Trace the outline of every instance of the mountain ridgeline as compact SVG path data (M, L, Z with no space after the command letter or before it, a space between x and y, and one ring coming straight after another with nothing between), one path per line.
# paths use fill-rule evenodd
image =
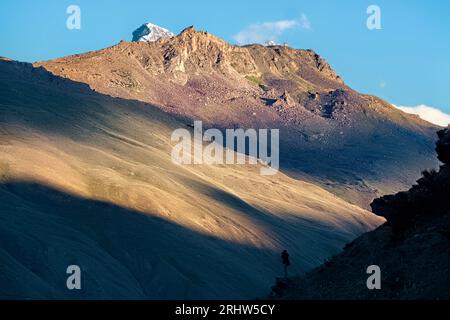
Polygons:
M280 128L280 159L283 172L291 176L316 183L346 200L367 208L374 197L398 191L414 182L420 169L438 165L433 156L433 139L437 127L412 115L407 115L381 99L359 93L349 88L325 60L312 50L299 50L284 46L264 46L260 45L234 46L212 35L189 27L174 37L156 37L157 41L123 42L107 49L35 64L59 76L88 84L92 89L111 96L147 102L190 123L194 120L203 120L205 127L226 128Z

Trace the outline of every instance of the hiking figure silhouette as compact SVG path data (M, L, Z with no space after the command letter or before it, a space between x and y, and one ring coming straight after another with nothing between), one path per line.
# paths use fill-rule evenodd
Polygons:
M283 262L284 268L284 276L286 279L288 275L287 270L288 266L290 266L289 254L288 254L287 250L284 250L281 254L282 264Z

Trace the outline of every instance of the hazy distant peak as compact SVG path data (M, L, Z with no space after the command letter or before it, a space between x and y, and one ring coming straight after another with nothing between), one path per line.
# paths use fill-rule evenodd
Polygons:
M133 37L132 41L137 42L141 41L148 42L153 42L158 40L162 38L169 38L175 36L175 34L170 31L169 30L156 25L152 23L148 23L144 24L133 32Z

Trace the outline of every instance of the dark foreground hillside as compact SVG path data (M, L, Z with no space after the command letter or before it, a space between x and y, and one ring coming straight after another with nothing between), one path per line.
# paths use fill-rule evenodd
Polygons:
M274 297L282 299L450 299L450 293L450 128L438 132L439 140L436 148L439 160L444 163L438 171L424 171L421 179L408 191L380 198L374 201L371 206L375 213L386 218L388 222L374 231L363 235L345 247L344 251L323 265L302 277L286 280L279 280L273 291ZM381 290L368 290L366 284L369 275L365 272L370 265L378 265L381 270Z

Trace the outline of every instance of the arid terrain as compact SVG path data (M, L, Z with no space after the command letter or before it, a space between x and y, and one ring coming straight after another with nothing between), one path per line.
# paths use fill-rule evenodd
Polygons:
M372 203L373 212L387 219L387 223L369 233L365 234L346 246L343 252L329 260L323 265L301 277L278 281L278 285L274 287L277 297L283 299L357 299L448 300L450 296L449 288L450 278L450 202L448 198L450 179L450 129L439 131L437 147L438 158L444 163L439 170L426 170L416 184L407 191L377 199ZM364 272L369 265L378 265L381 272L380 290L367 290L366 280L370 276Z
M36 64L58 76L85 83L98 92L117 97L147 102L190 123L194 120L203 120L205 127L224 128L280 128L281 150L280 160L284 174L316 183L350 202L369 209L369 204L375 197L398 191L409 186L416 180L421 169L437 166L433 151L434 136L438 128L412 115L405 114L379 98L358 93L347 86L326 61L312 50L298 50L283 46L248 45L243 47L231 45L212 35L189 27L175 37L161 39L155 42L124 42L107 49Z
M151 42L124 42L103 50L32 64L0 59L0 281L0 298L180 299L253 298L262 296L283 270L278 256L283 249L289 249L293 264L290 272L301 275L341 251L345 244L386 221L366 210L374 197L400 190L420 177L420 169L437 167L433 151L436 127L418 118L404 113L378 98L357 93L348 86L319 55L310 50L298 50L283 46L233 46L212 35L188 27L178 36ZM275 176L261 176L258 165L178 166L171 161L171 133L178 128L190 129L193 120L203 120L206 128L280 128L281 171ZM65 286L67 265L79 264L83 272L83 291L68 291Z
M296 262L292 272L303 272L319 264L327 257L339 251L345 243L380 224L383 220L312 184L296 180L282 173L272 177L260 176L258 166L179 166L172 163L170 156L172 144L170 138L172 130L188 126L153 106L140 102L111 97L92 91L87 85L60 78L30 64L0 60L0 197L2 204L0 208L0 298L160 298L253 298L259 296L282 271L278 255L283 248L290 248ZM83 291L73 293L65 288L66 268L72 264L80 265L84 273Z

